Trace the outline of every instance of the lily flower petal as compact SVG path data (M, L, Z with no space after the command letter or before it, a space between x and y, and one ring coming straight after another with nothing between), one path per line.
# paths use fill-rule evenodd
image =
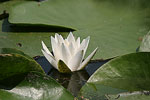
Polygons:
M72 43L70 43L68 47L71 54L72 55L74 55L75 49Z
M53 52L55 47L56 49L56 42L55 37L54 39L51 35L51 42L52 50Z
M47 47L42 40L42 46L44 51L46 51L49 55L53 56L50 52Z
M88 36L85 40L85 45L84 48L85 46L84 52L84 56L86 52L86 50L87 50L90 38L90 36Z
M62 60L66 63L64 64L68 64L68 62L71 57L71 55L68 49L63 42L61 48Z
M67 38L68 41L75 43L75 39L71 31Z
M58 37L58 33L55 34L55 40L57 44L59 41ZM51 35L51 37L52 37L52 36Z
M61 43L64 43L64 40L62 36L60 35L59 34L59 39Z
M84 50L83 56L82 60L83 60L87 49L89 43L90 37L88 36L87 38L83 40L81 44L79 49L82 50Z
M56 33L55 36L55 38L51 36L51 42L52 50L54 54L53 56L50 51L49 51L47 47L42 40L42 45L43 49L42 52L46 58L59 72L64 73L68 73L72 71L75 71L82 70L92 58L96 52L97 51L97 47L83 62L84 56L85 55L89 42L90 38L89 36L80 43L80 37L76 38L78 39L76 41L75 38L72 33L71 31L66 39L62 39L64 38L60 35Z
M63 43L64 41L63 37L57 33L56 35L55 35L59 44Z
M77 70L81 70L85 67L95 54L98 48L98 47L85 59Z
M56 60L58 61L60 57L60 44L55 42L57 41L51 36L51 43L53 52Z
M80 49L83 49L84 51L84 56L85 54L89 43L90 37L89 35L87 38L83 40L81 44Z
M78 49L80 46L80 37L78 37L77 41L76 39L76 45Z
M76 71L78 67L79 67L82 60L83 52L85 51L81 50L79 51L73 56L69 62L68 66L71 70L72 71Z
M69 45L69 43L67 39L65 39L64 42L66 45Z
M48 61L57 69L58 69L57 64L54 58L46 52L45 51L41 49L42 52Z

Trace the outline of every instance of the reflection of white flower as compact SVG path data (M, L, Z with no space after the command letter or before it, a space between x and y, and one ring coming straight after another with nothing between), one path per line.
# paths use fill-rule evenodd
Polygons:
M42 51L47 60L59 71L63 73L68 73L72 71L75 71L82 70L92 58L96 52L97 50L97 48L83 61L87 48L89 43L90 37L88 37L82 41L81 45L80 42L80 36L76 41L72 33L71 31L70 33L67 38L68 39L62 39L64 38L60 35L56 33L55 36L55 38L51 36L51 40L52 50L54 54L55 55L52 55L42 40L42 44L43 48Z

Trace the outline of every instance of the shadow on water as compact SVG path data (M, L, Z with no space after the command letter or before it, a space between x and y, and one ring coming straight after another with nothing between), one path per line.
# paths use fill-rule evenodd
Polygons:
M27 0L30 1L35 1L40 2L45 1L47 0ZM10 1L12 0L0 0L0 2L5 2Z
M87 81L92 74L101 66L105 63L109 61L110 60L100 61L92 61L88 64L84 70L71 73L72 74L63 74L59 72L54 68L52 66L46 59L43 55L42 57L39 57L35 59L42 67L46 73L48 75L52 77L53 78L64 87L69 91L75 96L77 96L77 95L81 88Z
M31 25L33 24L12 24L8 22L8 18L5 18L2 24L2 31L5 32L66 32L75 31L74 29L66 28L67 27L56 26L50 25L36 24Z
M11 0L0 0L0 2L4 2L9 1Z

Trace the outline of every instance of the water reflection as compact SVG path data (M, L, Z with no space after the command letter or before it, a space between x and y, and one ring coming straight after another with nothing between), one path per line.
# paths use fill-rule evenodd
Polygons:
M106 60L98 60L94 61L94 60L89 63L85 68L85 69L89 75L90 76L101 66L110 60L110 59Z
M53 78L68 90L75 96L77 96L78 93L82 86L85 84L89 77L89 74L85 71L87 70L77 71L79 72L74 72L70 74L63 74L59 72L55 69L53 69L55 68L51 69L48 75L52 77Z
M83 70L83 71L74 72L71 76L67 89L68 90L75 96L77 96L77 95L81 88L86 82L89 78L89 76L87 72L85 71L87 70Z
M50 70L51 71L47 74L53 78L59 83L66 88L68 87L69 81L71 77L71 74L63 74L59 72L55 69L53 68L54 69Z
M85 70L74 72L69 74L65 74L61 73L54 68L52 66L46 59L45 57L38 57L34 59L42 66L42 67L46 73L46 74L50 76L54 79L69 91L75 96L77 96L77 95L81 88L86 82L93 73L101 66L108 61L110 60L100 61L92 61L86 66Z

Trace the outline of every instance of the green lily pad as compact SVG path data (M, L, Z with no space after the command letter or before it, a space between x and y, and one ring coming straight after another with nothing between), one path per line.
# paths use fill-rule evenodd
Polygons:
M45 41L44 42L51 51L50 38L50 36L54 36L54 32L2 32L2 28L4 27L4 23L1 19L0 21L0 42L1 48L15 48L22 51L26 54L30 56L31 57L43 55L41 51L42 45L41 46L41 41ZM59 33L64 37L65 37L68 35L64 32ZM7 27L6 30L9 30Z
M43 73L44 73L44 72L40 65L35 62L34 60L30 59L27 58L21 55L17 54L0 54L0 79L2 82L2 79L4 84L6 80L9 84L10 79L12 80L16 80L18 78L14 78L14 79L12 77L17 75L19 74L23 75L31 71L37 71Z
M105 59L114 57L122 55L129 53L135 52L138 47L140 42L139 38L141 37L148 32L150 24L150 1L148 0L104 0L76 0L78 1L70 0L49 0L42 2L39 5L37 2L31 1L16 4L16 5L12 7L11 12L10 10L9 22L16 25L45 25L68 28L76 30L74 33L77 36L81 36L79 37L84 38L88 36L91 36L91 40L89 46L86 56L90 54L92 52L93 48L99 47L100 49L95 56L94 59L103 58ZM37 12L38 10L38 13L34 13Z
M150 83L150 61L149 62L150 57L150 53L146 52L138 52L140 53L135 53L129 54L122 56L116 58L112 60L105 64L101 67L91 76L87 82L82 88L79 96L94 100L102 100L106 99L105 95L108 94L116 94L124 92L140 91L147 90L149 91L150 89L149 85Z
M2 48L15 48L22 51L26 54L30 56L31 57L42 55L41 48L42 48L41 43L42 39L46 45L47 43L48 48L51 48L50 41L50 36L54 34L46 33L28 33L30 34L26 33L0 33L0 44Z
M21 0L5 0L2 2L0 2L0 16L2 14L4 10L5 10L8 14L10 10L13 5L18 3L21 2L26 1L24 0L19 1Z
M3 100L74 100L74 97L64 88L53 79L51 77L44 75L40 73L35 72L31 72L26 75L26 76L18 85L8 90L6 89L0 89L0 98Z
M25 26L25 29L24 26L14 27L11 26L7 21L7 19L3 19L5 20L0 20L0 42L1 48L14 48L23 51L23 52L31 57L43 55L41 51L42 46L41 45L41 41L45 41L44 42L48 47L51 51L50 38L50 36L54 36L54 33L56 32L46 32L47 30L50 31L50 30L55 31L59 28L57 28L53 29L46 27L47 28L39 26L31 27L30 26L28 27ZM25 2L30 0L15 0L11 0L9 1L8 1L0 3L0 14L2 14L5 9L7 14L8 13L9 13L11 8L16 4L18 4L20 2ZM59 33L64 37L68 35L67 34L63 32ZM34 31L33 29L34 27ZM38 32L39 31L41 32ZM42 32L43 31L45 32Z

